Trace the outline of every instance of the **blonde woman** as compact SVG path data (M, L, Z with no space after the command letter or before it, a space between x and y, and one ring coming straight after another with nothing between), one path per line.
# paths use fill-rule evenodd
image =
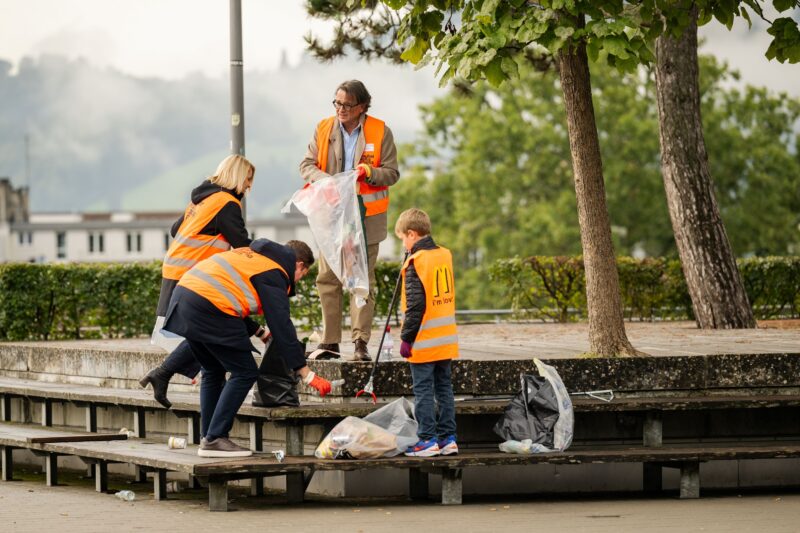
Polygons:
M198 262L229 249L249 246L251 242L242 214L241 201L252 185L255 169L254 165L241 155L230 155L219 164L214 175L204 180L191 194L191 200L183 215L173 224L171 231L173 241L164 258L162 268L162 284L157 309L157 318L151 341L171 353L159 366L153 369L139 381L144 388L148 383L152 385L155 399L165 407L170 408L171 404L166 395L170 379L176 372L192 379L200 372L200 366L186 341L181 337L162 331L164 321L172 294L181 277ZM252 335L256 333L257 324L248 332Z

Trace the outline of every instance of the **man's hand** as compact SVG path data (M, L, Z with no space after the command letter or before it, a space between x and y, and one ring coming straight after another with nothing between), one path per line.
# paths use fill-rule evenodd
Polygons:
M303 379L304 383L309 386L316 389L319 393L322 398L331 392L332 386L330 382L324 378L316 375L314 371L309 371Z
M403 358L410 358L412 354L411 351L413 344L414 343L409 343L405 341L401 341L400 353Z
M368 180L371 176L371 167L364 163L362 163L356 166L357 181L362 182Z

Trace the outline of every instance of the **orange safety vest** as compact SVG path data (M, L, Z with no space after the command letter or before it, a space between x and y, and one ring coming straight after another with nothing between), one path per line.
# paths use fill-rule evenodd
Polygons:
M358 164L364 163L372 167L379 167L381 150L385 127L385 122L371 116L367 116L363 126L363 131L365 139L365 147ZM365 181L359 183L359 194L362 198L366 211L366 216L371 216L387 212L389 204L389 192L387 186L372 186ZM316 135L318 151L317 158L317 165L323 172L327 172L329 145L329 140L336 117L329 117L319 122Z
M452 254L448 249L441 247L431 250L421 250L408 257L401 269L403 285L401 300L403 313L406 309L406 270L413 260L416 272L424 288L426 300L425 310L417 336L412 346L411 355L408 361L412 363L424 363L458 358L458 340L455 316L455 290L452 265Z
M210 195L197 204L190 203L185 212L183 220L164 258L162 266L162 276L167 279L178 280L194 265L207 258L230 249L230 245L222 234L214 235L205 235L199 233L218 213L228 202L233 201L241 207L241 203L235 196L223 191L219 191Z
M242 318L255 314L262 314L263 310L260 299L250 280L255 275L275 269L279 270L289 279L287 272L276 262L254 251L248 247L242 247L215 255L197 264L182 277L178 285L189 289L208 300L224 313Z

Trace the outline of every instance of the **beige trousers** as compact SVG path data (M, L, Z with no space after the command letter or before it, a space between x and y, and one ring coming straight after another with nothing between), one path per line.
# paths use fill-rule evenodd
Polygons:
M323 323L322 343L327 344L340 343L342 338L343 287L341 283L322 256L319 258L319 270L316 283L322 307ZM351 324L351 335L353 343L357 338L369 342L374 313L376 289L375 268L379 247L379 243L367 245L368 258L369 296L365 305L359 309L355 304L355 298L351 296L350 302Z

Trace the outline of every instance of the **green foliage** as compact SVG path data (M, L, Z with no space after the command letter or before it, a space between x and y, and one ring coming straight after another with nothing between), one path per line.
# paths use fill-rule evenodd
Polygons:
M147 335L152 331L161 283L161 264L157 262L116 264L94 263L60 264L28 264L12 263L0 265L0 340L36 340L133 337ZM315 283L317 266L297 284L296 296L291 300L292 318L301 330L309 330L321 326L321 310ZM376 267L378 292L376 300L376 317L386 316L399 271L400 263L380 261Z
M587 314L584 292L584 269L581 257L539 257L500 259L490 267L491 279L505 288L512 301L513 309L522 317L563 322L584 318ZM628 320L693 319L690 299L679 261L660 258L636 259L621 256L616 262L620 277L620 287L625 315ZM742 258L737 263L756 317L760 319L800 316L800 257Z
M392 188L391 221L404 209L415 205L431 215L435 240L453 251L457 275L504 257L577 254L581 251L566 123L560 108L561 95L557 77L546 60L521 66L519 77L496 90L485 83L456 84L447 95L422 108L424 129L414 145L402 146L404 177ZM800 160L796 152L797 138L793 128L800 117L800 100L758 88L729 89L737 75L710 57L700 56L701 108L716 196L734 251L739 255L780 255L800 252ZM654 81L648 72L620 75L606 65L592 65L593 91L615 250L621 255L677 256L662 182ZM484 298L476 284L477 294L468 286L458 292L460 303L485 301L476 307L491 305L492 299Z

